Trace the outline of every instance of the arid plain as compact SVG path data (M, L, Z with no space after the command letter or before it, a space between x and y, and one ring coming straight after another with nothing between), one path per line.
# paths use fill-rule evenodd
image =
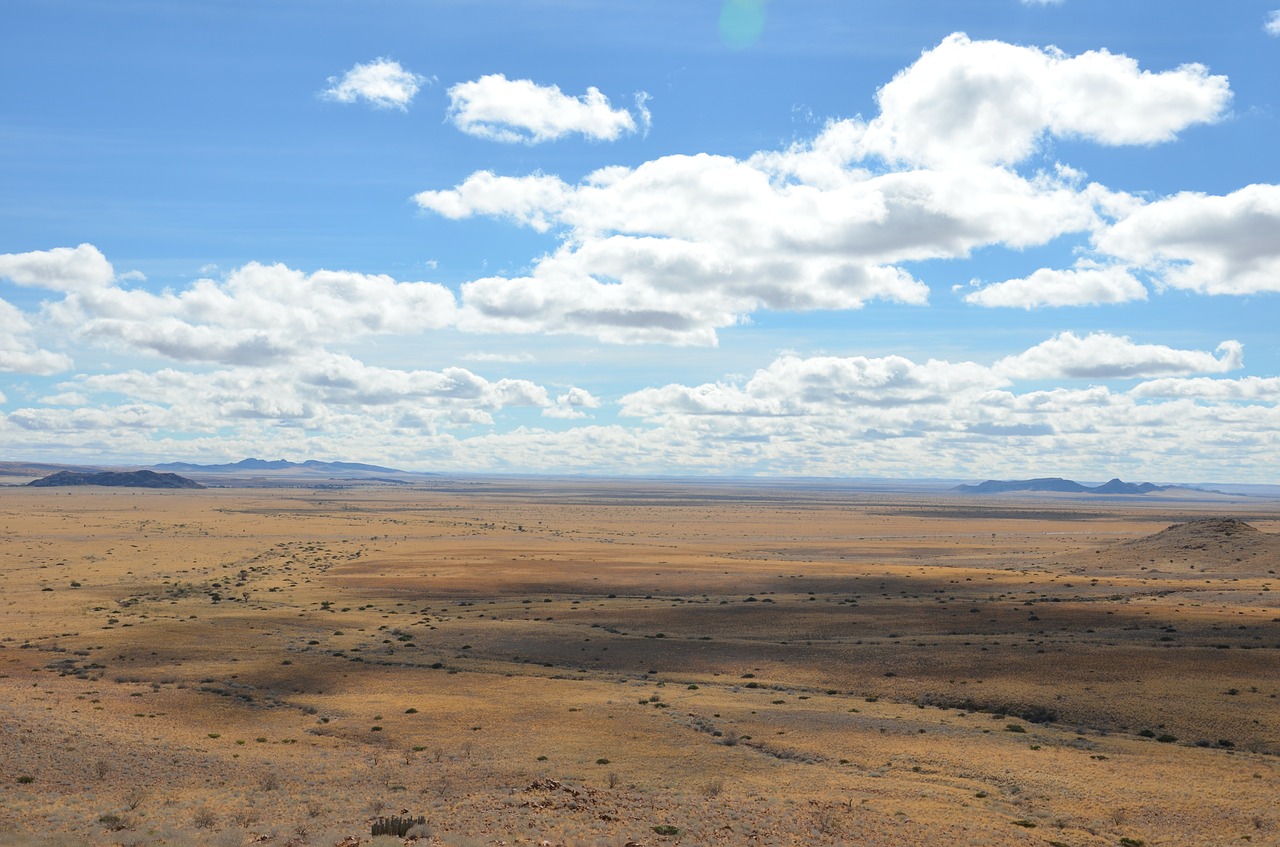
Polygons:
M369 835L374 819L403 812L427 821L410 832L423 845L553 844L1162 845L1280 843L1280 508L1263 498L969 496L823 486L442 478L427 485L174 491L0 488L0 845L393 844L402 839Z

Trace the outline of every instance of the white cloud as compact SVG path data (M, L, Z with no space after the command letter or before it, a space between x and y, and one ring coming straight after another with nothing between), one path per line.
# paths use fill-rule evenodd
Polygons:
M980 166L944 171L925 170L877 175L840 167L840 175L810 184L792 179L796 169L813 169L815 151L830 150L821 137L811 148L741 160L718 156L667 156L633 168L602 168L574 186L550 176L502 177L479 171L451 190L421 192L414 199L423 208L453 218L484 215L515 221L539 231L566 230L561 247L537 260L528 277L479 279L463 285L464 327L509 332L577 332L616 342L715 344L717 329L738 323L754 310L855 309L876 298L923 305L928 288L894 264L911 260L961 257L983 245L1032 246L1066 233L1100 227L1095 207L1106 192L1093 185L1079 190L1071 180L1041 174L1028 180L1004 168Z
M1003 358L994 364L992 371L1012 379L1088 378L1093 379L1135 378L1198 373L1222 373L1243 367L1243 347L1237 340L1224 341L1216 347L1219 357L1205 351L1181 350L1161 345L1136 344L1126 337L1097 332L1081 337L1071 332L1063 332L1019 354Z
M1061 5L1064 0L1019 0L1023 5L1030 6L1038 6Z
M544 408L542 412L544 416L563 419L579 419L588 417L584 409L595 409L600 407L601 403L598 399L585 389L574 387L556 397L555 405Z
M72 367L72 359L67 355L38 348L32 341L33 328L22 312L6 300L0 299L0 371L4 371L38 375L47 375L68 370Z
M1027 309L1044 306L1073 306L1118 303L1147 299L1147 289L1127 268L1119 266L1097 266L1090 263L1083 263L1070 270L1041 268L1024 278L988 284L964 297L966 302L985 307L1017 307Z
M94 245L82 244L75 248L60 247L45 251L35 251L17 254L0 254L0 278L6 278L19 285L65 292L89 290L106 285L115 278L114 270L103 254Z
M1280 184L1254 184L1224 196L1185 192L1138 208L1095 237L1095 246L1100 252L1158 272L1165 285L1211 294L1249 294L1280 291Z
M89 284L80 284L61 301L47 307L51 319L83 340L161 356L178 361L260 365L364 336L380 334L410 334L451 325L457 316L453 293L443 286L426 282L399 282L387 276L323 270L309 274L280 265L248 264L229 273L224 280L199 279L182 291L155 293L141 289L124 289L109 283L110 273L98 273ZM99 251L84 244L78 251L101 258Z
M637 130L636 122L628 110L612 108L607 97L594 87L589 87L584 95L577 97L564 94L557 85L541 86L528 79L509 80L502 74L490 74L473 81L458 83L447 89L450 102L448 116L458 129L471 135L507 143L536 143L554 140L575 133L596 141L610 141ZM636 102L647 130L650 114L639 97Z
M936 165L959 161L1015 163L1029 156L1044 136L1078 137L1109 145L1167 142L1186 126L1219 120L1231 98L1226 77L1209 75L1203 65L1191 64L1159 73L1139 69L1136 60L1103 50L1069 56L1056 49L1019 46L996 41L973 41L959 33L951 35L888 83L877 94L881 114L865 126L862 147L889 160Z
M152 418L163 417L167 426L189 432L228 427L252 430L271 425L338 431L351 428L353 419L368 415L381 421L387 438L393 430L428 431L495 424L493 415L512 407L550 408L563 404L559 398L553 403L545 387L524 379L488 380L464 368L451 367L437 371L393 369L368 365L344 354L320 353L303 360L260 367L235 367L200 373L168 368L153 372L136 371L80 376L59 386L66 396L82 396L87 406L95 397L124 396L128 405L150 409ZM17 422L23 426L69 426L74 419L66 410L30 410ZM570 395L591 396L580 389L570 388Z
M1264 29L1269 35L1276 36L1280 36L1280 10L1274 10L1269 13L1264 24Z
M673 415L752 417L842 416L868 410L876 418L897 418L896 408L949 404L959 396L985 392L1008 384L1006 380L981 365L930 360L922 366L898 355L879 358L853 357L802 357L786 354L755 374L744 384L718 383L689 387L674 384L658 388L649 388L626 395L621 402L623 415L657 419Z
M1261 401L1280 404L1280 377L1251 377L1235 379L1218 379L1205 377L1189 378L1165 378L1142 382L1128 392L1136 397L1183 398L1211 401Z
M454 220L477 215L487 215L506 218L540 232L547 232L569 201L570 188L557 177L538 174L524 177L506 177L498 176L489 171L477 171L453 189L421 191L412 198L421 208Z
M664 156L637 167L604 167L574 184L551 175L502 176L480 170L450 189L422 191L413 197L420 208L454 220L484 215L557 235L561 241L520 277L491 276L462 284L459 326L468 331L578 333L617 343L716 344L719 329L744 322L757 310L854 310L875 299L924 305L929 288L901 266L908 261L964 258L981 247L1027 248L1070 234L1095 233L1142 202L1084 180L1068 166L1026 176L1012 169L1047 135L1077 136L1107 144L1155 143L1194 123L1218 119L1231 96L1225 80L1193 65L1158 74L1142 70L1129 58L1102 52L1069 57L1059 51L971 40L957 33L880 89L881 114L868 124L858 119L832 122L813 141L740 159L705 154ZM1069 271L1044 270L1023 280L1007 280L971 294L973 303L1023 306L1121 302L1145 297L1145 289L1129 268L1083 263ZM883 158L902 166L888 169L864 167Z
M321 93L322 97L344 103L353 103L362 100L377 108L394 108L405 111L427 78L406 70L396 61L380 57L373 61L355 65L340 78L331 76L328 80L329 87Z

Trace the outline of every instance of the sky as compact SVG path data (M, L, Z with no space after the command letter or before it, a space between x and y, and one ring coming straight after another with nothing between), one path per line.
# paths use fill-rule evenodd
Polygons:
M120 465L250 458L361 461L415 471L694 476L1104 479L1278 483L1280 465L1280 0L1210 4L1185 0L508 0L6 0L0 17L0 459Z

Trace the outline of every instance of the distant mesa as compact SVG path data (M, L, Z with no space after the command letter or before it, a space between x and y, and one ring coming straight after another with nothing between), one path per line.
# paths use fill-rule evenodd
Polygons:
M1172 490L1196 490L1180 486L1160 486L1147 482L1139 484L1124 482L1116 478L1096 487L1089 487L1068 479L1058 478L1038 478L1036 479L1004 481L990 480L974 485L963 484L950 489L953 491L976 494L1027 491L1122 495L1139 495Z
M192 480L173 473L157 473L145 470L126 472L85 472L61 471L26 484L32 487L88 486L98 486L167 489L202 489L204 486Z

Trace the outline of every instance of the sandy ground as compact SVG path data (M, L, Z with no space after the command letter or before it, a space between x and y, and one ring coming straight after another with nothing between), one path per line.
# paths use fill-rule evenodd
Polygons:
M0 488L0 844L400 844L404 839L370 836L373 820L402 813L427 819L410 833L421 844L657 845L661 844L1066 845L1280 844L1280 581L1280 504L1270 501L928 496L795 487L738 487L640 483L445 481L421 489L151 491ZM1250 527L1221 523L1160 532L1189 518L1242 517Z

